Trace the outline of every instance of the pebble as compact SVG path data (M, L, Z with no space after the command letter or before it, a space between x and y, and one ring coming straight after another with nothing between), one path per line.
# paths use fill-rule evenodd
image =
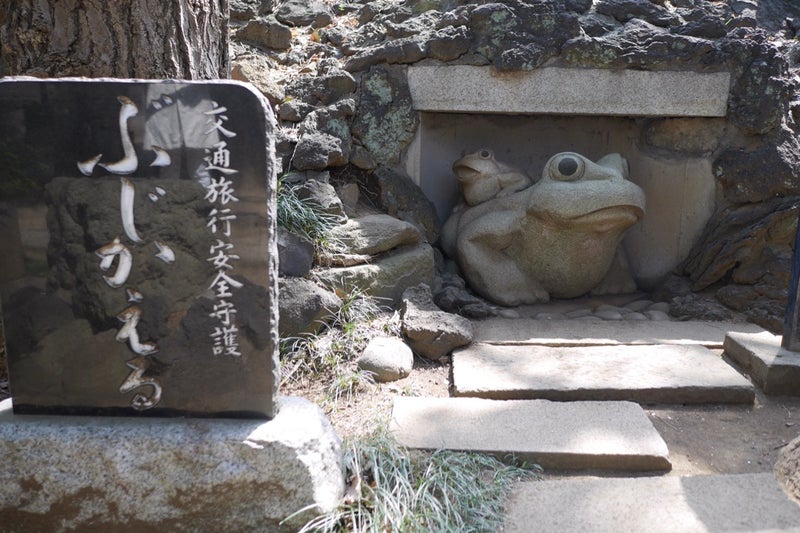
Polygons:
M644 313L651 321L667 321L671 320L670 316L665 312L658 310L648 310Z
M630 312L624 316L625 321L626 320L633 321L648 320L648 318L645 314L638 312Z
M535 319L540 320L561 320L566 318L565 314L557 313L553 313L544 312L538 313L535 317Z
M664 313L668 313L670 308L670 306L668 302L657 302L648 307L647 311L659 311Z
M623 316L621 312L617 310L613 309L604 309L597 311L595 311L594 316L600 318L604 320L621 320Z
M611 311L615 311L619 313L622 313L624 309L616 306L605 304L603 304L596 307L594 311L595 315L599 312Z
M587 316L592 314L591 309L585 308L581 308L565 313L565 316L572 319Z
M629 303L624 307L627 309L634 312L640 312L647 309L655 303L651 300L647 299L637 300Z
M516 311L512 309L499 309L497 312L498 317L507 318L513 319L520 318L520 314Z

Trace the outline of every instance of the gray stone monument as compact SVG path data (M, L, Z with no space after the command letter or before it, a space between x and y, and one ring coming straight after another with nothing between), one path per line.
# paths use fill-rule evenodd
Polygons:
M1 290L15 413L178 415L270 418L274 415L277 331L274 208L275 187L271 156L273 132L261 98L244 86L230 83L62 82L15 81L0 83L0 115L5 126L0 134L4 171L0 181L0 217L9 229L0 235L0 246L12 267L4 275Z
M0 177L0 285L12 398L0 404L0 530L116 529L247 530L293 531L311 515L337 506L343 491L340 441L319 408L299 398L278 398L277 323L276 172L273 151L274 119L263 97L248 85L235 82L173 82L7 79L0 82L0 163L4 167Z

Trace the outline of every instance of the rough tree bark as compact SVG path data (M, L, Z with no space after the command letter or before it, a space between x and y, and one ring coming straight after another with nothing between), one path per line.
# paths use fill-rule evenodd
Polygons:
M30 75L42 77L59 77L68 76L208 79L228 78L230 66L228 24L229 0L1 0L0 5L0 75Z

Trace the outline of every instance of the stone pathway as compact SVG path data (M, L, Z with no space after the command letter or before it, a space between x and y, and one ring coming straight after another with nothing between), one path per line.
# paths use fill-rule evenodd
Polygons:
M494 319L476 322L475 344L453 353L453 385L455 398L396 398L391 429L401 443L412 448L469 450L511 455L540 464L546 469L576 472L610 470L630 476L646 471L661 473L671 468L666 445L638 403L753 403L754 386L718 354L721 347L754 339L764 341L764 331L751 324L729 322L607 321L572 319ZM508 531L548 531L696 531L749 530L800 531L800 507L786 497L772 474L677 477L574 478L519 484L508 505ZM782 362L786 356L760 358L753 354L736 356L745 369Z

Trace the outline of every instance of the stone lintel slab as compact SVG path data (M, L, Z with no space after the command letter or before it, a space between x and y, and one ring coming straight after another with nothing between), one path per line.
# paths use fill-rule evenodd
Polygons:
M420 111L443 112L597 115L636 116L673 116L722 117L726 115L730 80L729 72L702 73L689 71L650 71L546 67L527 72L501 73L490 67L454 65L450 66L414 66L408 68L408 81L414 108Z
M556 346L629 345L645 345L668 344L699 345L717 349L722 348L725 336L728 332L759 333L765 331L756 325L748 323L694 321L615 321L513 319L492 318L487 320L475 321L476 331L474 342L494 344L522 344Z
M530 461L549 469L598 469L622 471L662 471L671 469L666 445L640 406L630 402L553 402L545 400L513 400L503 401L473 398L426 398L400 397L395 399L390 429L403 446L422 449L444 449L488 453L502 458L513 455L516 459Z
M564 479L517 484L506 509L507 517L504 530L509 533L526 533L533 530L543 533L559 533L569 531L590 531L594 533L616 533L621 531L661 533L670 532L693 533L716 531L751 531L796 532L800 523L800 507L786 496L771 473L757 474L717 475L681 477L602 478Z
M303 398L278 398L278 414L270 421L237 419L186 419L31 415L13 415L10 399L0 403L0 529L12 531L119 530L243 531L248 530L294 531L315 513L330 510L338 504L345 486L341 471L342 456L339 439L319 408ZM281 526L282 519L310 505L318 508Z
M485 344L475 344L453 353L453 381L454 395L498 399L545 399L559 401L590 400L626 400L644 403L752 403L755 395L752 384L718 356L702 346L691 345L599 346L553 348L545 346L501 346Z
M758 333L730 332L725 338L724 347L725 353L748 373L756 384L767 394L774 395L787 395L800 396L800 353L792 352L781 347L781 337L766 331Z

